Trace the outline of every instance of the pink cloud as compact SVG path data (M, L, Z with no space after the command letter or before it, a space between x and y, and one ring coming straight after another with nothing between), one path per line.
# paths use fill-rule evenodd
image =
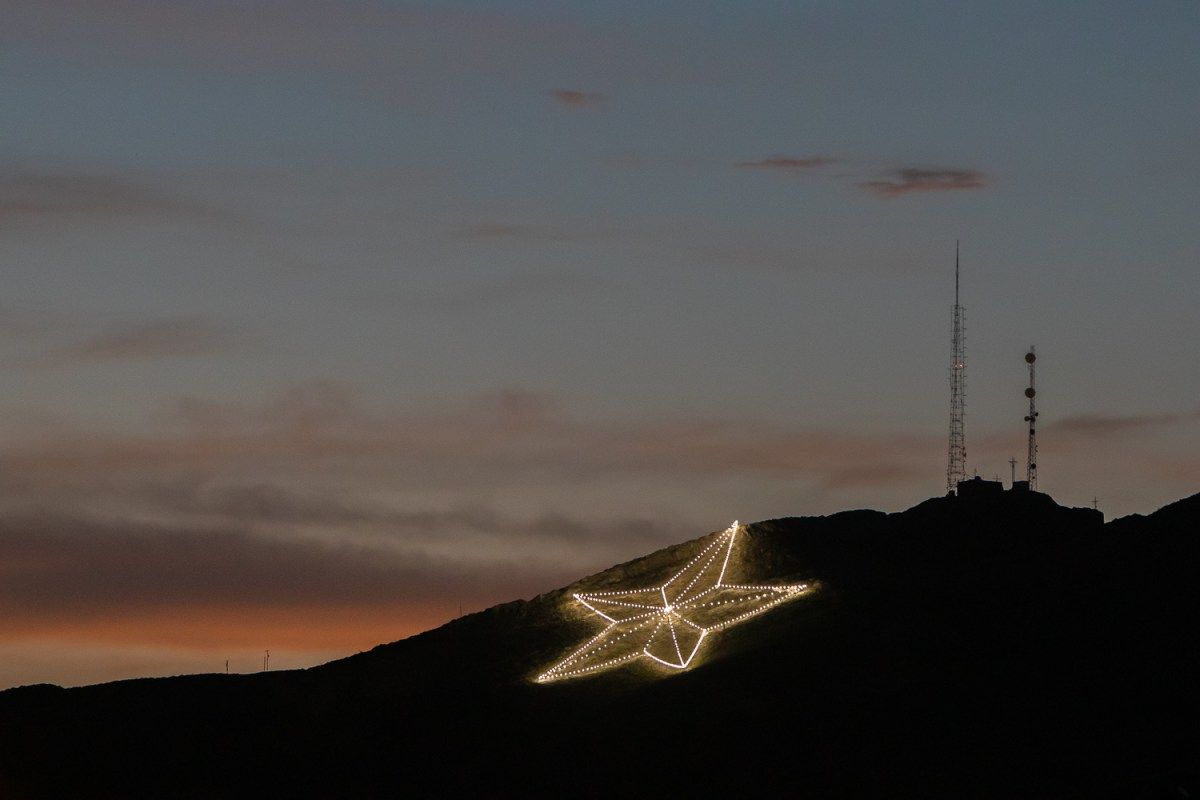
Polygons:
M578 90L558 88L548 92L552 97L561 104L568 107L579 108L595 107L603 103L605 99L605 95L598 93Z

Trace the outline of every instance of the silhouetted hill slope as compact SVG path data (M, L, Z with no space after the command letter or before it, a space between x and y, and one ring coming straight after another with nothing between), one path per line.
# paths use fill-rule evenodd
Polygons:
M1007 492L991 499L935 498L897 515L866 511L756 523L740 539L742 582L814 582L818 590L707 640L698 665L680 674L642 663L585 678L538 685L529 680L598 627L570 601L571 592L656 583L699 545L685 542L527 601L504 604L405 640L310 670L245 676L214 675L130 681L67 690L43 686L0 692L0 797L80 796L341 796L410 793L424 794L613 796L750 794L779 789L789 796L1173 797L1178 787L1200 792L1200 593L1194 588L1200 557L1200 496L1106 525L1092 509L1064 509L1043 494Z

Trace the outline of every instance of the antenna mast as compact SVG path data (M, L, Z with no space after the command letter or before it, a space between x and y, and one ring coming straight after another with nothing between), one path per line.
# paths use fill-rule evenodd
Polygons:
M950 378L951 386L951 413L949 433L947 470L946 477L947 493L955 492L959 482L966 479L965 468L966 459L964 426L965 406L965 349L962 308L959 302L959 245L956 239L955 288L955 303L953 312L952 361Z
M1029 400L1029 408L1028 415L1024 418L1028 425L1027 478L1030 490L1037 490L1037 459L1036 420L1038 415L1035 404L1035 364L1036 358L1035 349L1032 345L1025 356L1029 371L1029 385L1024 394Z

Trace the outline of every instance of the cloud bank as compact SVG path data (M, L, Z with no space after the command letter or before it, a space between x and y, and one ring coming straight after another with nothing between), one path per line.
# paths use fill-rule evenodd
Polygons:
M326 381L302 385L255 403L183 397L163 407L136 433L8 412L0 462L0 648L29 643L86 642L91 646L191 648L210 661L223 650L272 647L302 652L345 653L402 637L448 620L460 604L468 611L554 588L595 570L720 527L734 516L768 516L736 504L778 493L787 512L812 513L798 498L935 494L942 437L864 431L850 432L689 415L600 418L578 413L558 396L517 390L484 393L459 403L379 407L348 385ZM1061 457L1094 457L1082 444L1097 435L1168 424L1172 418L1078 415L1047 426ZM1145 459L1138 465L1149 474L1196 475L1196 459ZM1007 453L1007 439L984 449Z

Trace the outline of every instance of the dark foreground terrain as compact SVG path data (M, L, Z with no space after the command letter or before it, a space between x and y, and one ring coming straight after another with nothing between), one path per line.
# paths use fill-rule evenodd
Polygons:
M588 678L538 685L529 679L596 628L594 621L564 612L577 586L654 582L695 545L654 554L558 591L468 616L431 632L306 671L127 681L78 689L32 686L0 693L0 797L332 797L405 795L659 797L743 795L911 797L1200 797L1200 496L1104 525L1096 511L1060 507L1044 494L1008 492L988 499L938 498L896 515L859 510L820 518L781 519L752 525L740 542L748 582L817 581L820 589L705 641L698 665L683 674L638 665Z

